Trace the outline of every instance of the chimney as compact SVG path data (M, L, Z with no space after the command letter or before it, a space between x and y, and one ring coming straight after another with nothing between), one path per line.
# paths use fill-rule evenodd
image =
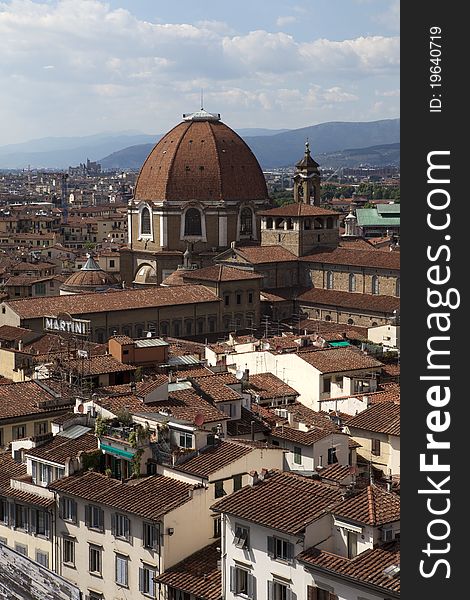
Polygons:
M258 474L256 470L249 472L249 485L253 487L254 486L258 484L260 480Z
M235 249L236 245L236 242L234 241L232 241L230 245L231 249Z
M254 441L255 439L255 421L253 420L252 419L250 424L251 436L251 440Z
M260 471L259 475L259 479L260 481L264 481L268 476L268 470L264 468Z
M23 351L23 340L20 339L18 342L18 349L19 351Z

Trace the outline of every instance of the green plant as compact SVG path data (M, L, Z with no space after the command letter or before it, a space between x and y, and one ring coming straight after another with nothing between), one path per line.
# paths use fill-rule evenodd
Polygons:
M136 478L140 477L141 469L140 464L142 455L143 453L143 449L139 449L135 453L131 463L132 476Z
M132 448L136 448L138 439L137 432L135 431L131 431L133 432L130 432L128 440Z
M112 469L108 467L108 468L105 469L105 475L110 478L112 475Z
M82 456L82 461L83 469L86 470L98 471L100 467L102 454L99 449L92 452L84 453Z
M125 409L121 410L116 413L116 417L120 423L124 426L130 426L132 423L132 417L128 409Z
M105 434L106 430L106 420L102 418L101 414L96 418L95 423L95 434L97 438L101 437Z

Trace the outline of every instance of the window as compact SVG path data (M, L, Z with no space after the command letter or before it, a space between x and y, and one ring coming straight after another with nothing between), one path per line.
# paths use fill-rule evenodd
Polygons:
M327 274L327 289L333 289L334 285L334 278L333 273L332 271L328 271Z
M233 542L236 548L243 549L249 549L249 528L236 523L235 528L235 534Z
M12 440L16 440L21 439L26 437L26 426L24 425L18 425L20 426L16 426L12 427Z
M328 448L328 462L329 466L331 464L338 463L338 460L335 447L330 447L332 448Z
M168 334L168 324L167 322L162 322L160 325L161 336L167 336Z
M109 264L110 268L114 268L115 266L115 260L110 260L110 263Z
M60 498L60 515L63 520L72 522L76 524L77 508L76 503L73 499L67 498Z
M0 428L0 447L3 447L4 445L4 435L3 428Z
M15 551L25 556L28 556L28 549L27 545L19 544L20 543L15 543Z
M230 298L229 294L225 294L224 297L224 304L225 306L229 306L230 304Z
M40 483L44 485L48 485L52 481L52 477L53 471L51 466L42 463L38 463L39 471L39 477Z
M7 501L4 499L0 499L0 523L8 525L8 519L9 515L8 513L9 507Z
M88 528L103 531L104 519L103 511L100 507L93 505L87 505L85 508L85 522Z
M379 294L379 279L377 275L372 276L371 289L372 294L376 295Z
M46 293L46 287L45 283L39 283L35 285L35 294L39 296L45 295Z
M150 211L148 207L144 207L141 213L141 235L150 235L151 233L151 220Z
M115 582L119 585L128 587L128 557L116 553L115 562Z
M63 537L63 542L62 546L63 550L63 563L71 566L75 566L75 541L69 538Z
M154 567L144 564L139 570L139 589L144 595L148 595L154 598L156 593L155 576L156 578L156 570Z
M191 449L193 446L193 437L191 433L184 432L180 432L179 435L179 446L186 449Z
M241 210L240 217L240 235L252 235L253 231L253 214L250 208L246 207Z
M215 332L216 327L216 323L215 319L211 318L209 318L209 332L211 333Z
M301 447L295 447L295 445L293 450L294 454L294 463L300 465L302 464L302 452Z
M192 333L192 321L188 320L185 324L186 331L186 335L190 336Z
M43 566L47 568L49 567L49 554L46 552L38 550L36 550L36 559L35 557L36 562Z
M14 528L26 530L28 522L28 511L26 506L15 504L14 507L15 522L14 524Z
M173 333L175 337L179 337L180 335L181 324L178 321L173 323Z
M280 538L270 536L268 539L268 555L277 560L282 560L290 562L293 560L294 550L294 545L287 540Z
M213 537L216 538L220 538L221 536L221 517L217 517L213 519Z
M30 514L31 518L30 528L33 535L42 536L48 538L50 530L49 527L49 515L45 510L32 509Z
M226 493L224 489L223 483L225 482L221 481L216 481L215 484L215 498L220 498L227 494Z
M268 600L295 600L295 595L287 584L282 583L278 581L268 581Z
M357 556L357 533L352 532L348 530L347 535L347 536L348 558L351 559Z
M239 305L241 304L241 293L237 293L236 296L236 304Z
M237 474L233 476L233 491L237 491L242 488L242 476L241 474Z
M103 600L104 598L103 594L89 590L88 591L88 595L86 596L86 600Z
M331 391L331 378L329 377L323 377L323 393L330 393Z
M143 537L142 535L143 542L143 546L148 549L157 550L159 545L159 541L158 530L157 526L151 523L145 522L143 524Z
M43 435L47 433L48 429L48 423L47 421L44 421L40 422L36 422L34 425L34 435L37 436Z
M393 531L392 527L384 527L382 530L382 540L385 542L389 542L393 540Z
M326 590L312 586L307 586L307 600L333 600L337 597L330 592Z
M253 303L253 292L249 291L251 292L248 292L248 303L251 304Z
M349 318L347 322L349 325L353 325L354 323L353 319L351 318Z
M129 518L124 515L120 514L112 514L112 530L115 537L123 539L130 541L130 522Z
M89 573L97 575L101 575L102 569L102 548L98 546L93 545L89 545Z
M230 591L237 595L242 595L248 598L256 598L256 578L246 569L231 566L230 571Z
M376 456L380 456L381 452L381 444L380 439L372 439L371 442L371 453Z
M397 278L395 284L395 295L396 297L400 297L400 278Z
M356 278L355 274L351 273L350 275L349 273L349 292L355 292L356 290Z
M185 221L184 236L202 236L201 215L199 210L195 208L189 208L185 214Z

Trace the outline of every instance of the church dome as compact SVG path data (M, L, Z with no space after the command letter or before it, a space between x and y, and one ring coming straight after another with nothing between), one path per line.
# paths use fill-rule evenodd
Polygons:
M135 188L135 201L145 201L231 201L268 200L268 194L265 179L257 159L242 138L220 120L220 115L209 113L202 109L193 114L183 115L184 120L168 132L153 148L141 169Z
M104 291L110 288L119 288L120 284L114 276L101 269L101 268L91 255L89 255L87 261L81 269L70 276L66 280L61 286L60 291L61 295L99 291Z

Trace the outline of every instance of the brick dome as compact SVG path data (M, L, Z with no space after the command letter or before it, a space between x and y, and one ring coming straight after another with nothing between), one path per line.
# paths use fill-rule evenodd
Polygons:
M165 135L152 150L141 169L135 188L135 201L156 201L160 200L183 201L232 201L267 200L268 194L264 176L256 158L248 146L237 133L220 121L220 116L202 110L190 115L184 116L184 120Z
M92 257L88 255L88 258L82 269L69 276L60 288L61 294L71 294L85 292L103 291L112 288L121 288L120 284L113 275L102 270Z

